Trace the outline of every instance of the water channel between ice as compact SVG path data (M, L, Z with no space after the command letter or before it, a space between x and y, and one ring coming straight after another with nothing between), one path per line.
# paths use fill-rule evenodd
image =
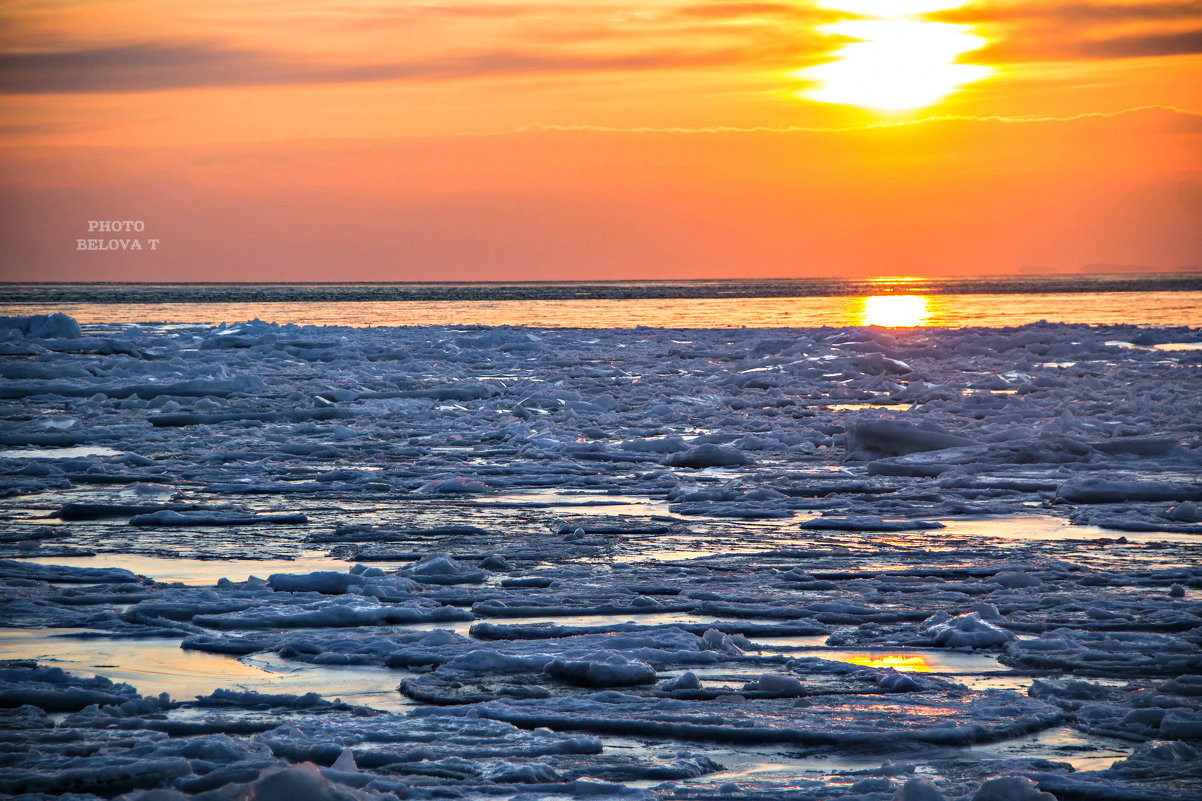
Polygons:
M177 699L208 695L221 688L266 693L313 694L392 712L411 711L417 704L396 691L398 683L413 672L366 666L317 666L264 653L238 657L180 649L179 640L167 638L113 639L85 629L9 630L0 633L0 657L33 660L84 675L96 675L131 684L147 696L165 693ZM840 648L825 645L825 634L806 637L753 637L752 652L806 656L907 672L929 673L974 688L1025 691L1032 681L1030 673L1010 670L987 653L964 650L909 648ZM272 574L346 570L347 562L310 548L288 559L200 559L123 553L29 559L33 563L128 569L157 582L196 586L211 586L223 579L236 582ZM727 768L706 780L766 779L787 780L789 776L830 778L835 770L851 771L877 766L880 759L822 755L803 756L767 747L701 749ZM959 751L958 758L1042 755L1064 761L1081 770L1098 770L1130 753L1130 745L1114 738L1084 736L1064 726L998 743ZM952 539L984 539L994 541L1098 540L1114 535L1092 527L1069 526L1060 518L1033 515L948 521L942 536ZM492 497L481 505L492 507L539 507L548 513L563 514L587 509L591 514L668 516L667 504L633 497L598 497L590 494L543 491ZM652 612L644 615L552 615L524 618L522 623L561 626L620 624L661 625L722 623L722 618L709 615ZM685 545L629 555L626 559L681 562L728 553L730 548L695 549ZM452 623L429 623L406 626L412 630L446 629L468 637L471 621ZM1190 541L1190 536L1161 533L1127 534L1129 542ZM606 738L606 748L641 750L653 744L620 737ZM704 681L728 678L721 669L693 671ZM750 543L744 551L762 550L765 543Z

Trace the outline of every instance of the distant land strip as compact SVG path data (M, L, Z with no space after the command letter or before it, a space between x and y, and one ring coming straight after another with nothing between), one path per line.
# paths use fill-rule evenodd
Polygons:
M900 294L931 295L981 294L1062 294L1066 293L1202 291L1202 271L1164 274L1009 276L988 277L850 280L830 279L749 279L674 281L362 283L0 283L0 304L259 303L538 301L587 300L818 297Z

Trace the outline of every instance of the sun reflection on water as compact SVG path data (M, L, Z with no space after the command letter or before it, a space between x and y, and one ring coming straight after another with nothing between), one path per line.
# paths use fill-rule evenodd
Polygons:
M816 85L798 95L819 102L854 106L882 112L899 112L932 106L964 86L992 75L993 67L958 62L961 57L989 43L968 25L937 22L923 15L964 6L968 0L819 0L820 7L855 15L851 18L817 26L817 32L847 41L834 52L831 61L797 71L795 75Z
M903 672L930 672L934 669L925 656L920 654L887 653L881 654L866 653L840 656L840 660L853 664L876 668L891 668Z
M929 298L919 295L883 295L862 298L862 306L859 317L861 325L873 325L885 327L911 327L924 325L931 315Z

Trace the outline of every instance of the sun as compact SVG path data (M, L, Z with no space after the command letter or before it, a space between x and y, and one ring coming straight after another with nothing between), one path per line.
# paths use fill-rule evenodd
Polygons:
M821 33L847 40L836 52L832 61L797 71L795 75L815 84L798 95L819 102L854 106L881 112L901 112L934 105L962 87L989 76L994 70L989 66L959 63L960 56L987 45L987 40L973 32L970 26L931 21L921 15L966 5L966 0L819 0L822 7L857 15L853 18L818 26Z

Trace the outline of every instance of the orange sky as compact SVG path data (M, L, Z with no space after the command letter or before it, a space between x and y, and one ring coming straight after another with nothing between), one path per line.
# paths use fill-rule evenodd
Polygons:
M1202 265L1202 2L835 0L787 2L429 0L409 3L257 0L127 0L68 2L0 2L0 280L502 280L788 276L948 275L1127 268L1169 270ZM78 250L78 238L140 238L142 252ZM142 233L88 233L89 220L143 220Z

